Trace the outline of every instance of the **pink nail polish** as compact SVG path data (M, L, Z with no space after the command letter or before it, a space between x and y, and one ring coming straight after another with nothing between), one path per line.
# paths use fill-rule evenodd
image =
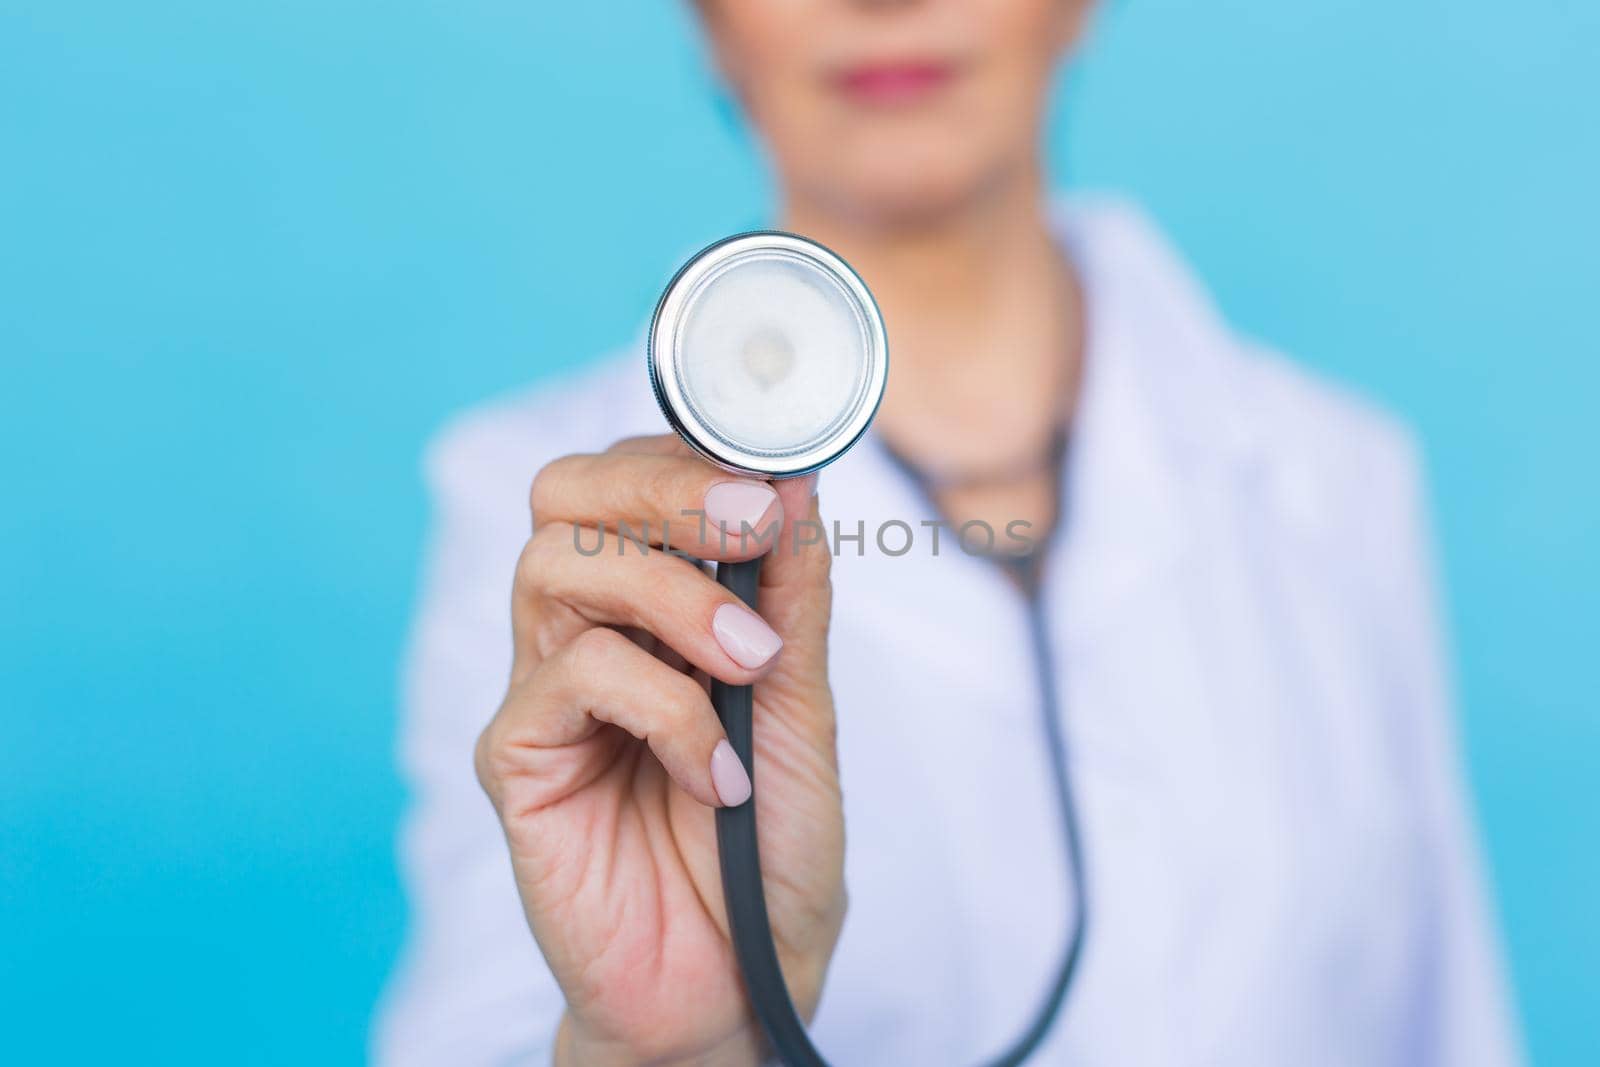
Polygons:
M739 604L723 604L714 614L712 627L714 635L725 652L738 664L748 669L759 668L770 660L782 647L782 641L778 634L756 614Z
M746 802L752 794L752 784L744 766L728 741L723 738L715 747L712 754L710 767L713 786L718 797L725 806L736 807Z
M761 530L761 519L778 499L776 491L766 484L753 482L722 482L713 486L707 491L704 501L704 511L710 523L725 529L731 534L739 534L747 524L753 530Z

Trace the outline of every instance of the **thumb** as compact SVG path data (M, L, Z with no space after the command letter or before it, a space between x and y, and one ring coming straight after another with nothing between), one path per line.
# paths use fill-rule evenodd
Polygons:
M817 668L825 664L825 646L831 602L830 570L831 552L825 529L820 518L816 474L773 482L785 517L774 546L763 559L759 598L760 612L782 637L785 648L779 662L793 669Z

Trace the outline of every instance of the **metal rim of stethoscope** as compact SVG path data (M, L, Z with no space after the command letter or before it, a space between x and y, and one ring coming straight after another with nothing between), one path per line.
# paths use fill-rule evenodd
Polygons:
M647 361L653 393L668 423L693 448L716 465L735 472L771 478L795 477L817 471L848 451L868 429L881 402L888 376L888 341L881 313L864 281L840 256L814 240L783 231L759 230L733 235L710 244L688 260L669 281L654 311L647 335ZM865 356L850 407L803 449L759 449L730 439L699 411L685 387L679 353L679 334L695 302L710 283L743 260L756 255L790 259L816 271L841 290L856 317Z

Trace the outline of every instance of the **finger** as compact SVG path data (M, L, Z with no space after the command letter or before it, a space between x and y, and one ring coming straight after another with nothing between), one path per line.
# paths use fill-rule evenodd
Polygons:
M666 455L693 458L698 455L677 434L671 433L637 436L620 439L608 448L607 452L656 455Z
M673 669L683 672L687 672L691 669L682 656L659 640L655 635L645 630L633 627L628 627L620 630L629 640Z
M709 806L744 803L751 791L742 766L730 767L718 747L733 755L707 695L692 678L671 669L614 630L596 627L581 634L512 690L483 741L493 763L489 780L502 786L509 777L541 777L561 768L583 773L563 760L549 758L557 751L588 739L600 723L615 725L646 744L671 778L698 801ZM533 795L546 800L569 793L572 782L543 781Z
M646 544L667 545L704 559L748 559L770 549L783 516L778 492L765 481L741 478L713 467L698 459L675 455L609 452L561 457L544 467L535 478L529 497L536 525L561 521Z
M818 510L815 476L775 482L787 517L774 548L763 560L757 608L785 643L783 677L797 679L825 678L828 625L831 613L831 554L829 538Z
M817 495L818 475L814 473L803 477L781 480L773 483L785 520L776 540L776 546L762 565L762 588L783 595L810 595L828 581L831 558L828 535L821 520Z
M550 640L549 619L561 616L558 606L596 625L640 628L649 632L695 667L731 684L750 684L767 672L784 643L772 627L704 572L661 550L622 544L592 552L587 532L560 522L544 525L528 543L518 564L513 601L513 625L518 663L534 663L545 650L539 647L540 639Z

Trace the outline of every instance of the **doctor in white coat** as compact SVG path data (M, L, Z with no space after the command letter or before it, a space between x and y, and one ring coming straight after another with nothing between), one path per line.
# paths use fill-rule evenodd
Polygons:
M1173 252L1136 209L1111 199L1046 196L1038 140L1053 69L1080 36L1086 0L821 0L787 4L706 0L698 5L722 72L764 139L782 192L777 223L825 242L858 267L884 308L895 365L874 433L823 477L767 486L712 469L664 436L637 344L574 380L480 408L451 425L429 453L437 529L409 675L402 759L416 795L402 841L414 925L374 1034L385 1064L752 1064L766 1054L729 950L712 834L713 807L746 802L751 785L723 739L702 684L706 675L755 686L762 861L784 973L821 1049L837 1064L977 1064L1009 1045L1034 1017L1081 914L1085 933L1075 979L1033 1062L1066 1065L1511 1065L1520 1057L1454 735L1435 612L1415 447L1394 421L1233 333ZM586 554L599 528L682 516L791 532L803 518L830 530L822 544L773 551L754 614L696 569L664 553ZM1082 897L1069 875L1040 709L1062 728L1081 835ZM1026 573L964 549L954 530L1021 522L1039 537ZM688 521L672 543L709 559L738 556ZM1060 699L1041 705L1040 658L1055 669ZM1045 647L1032 644L1029 604L1043 612Z

